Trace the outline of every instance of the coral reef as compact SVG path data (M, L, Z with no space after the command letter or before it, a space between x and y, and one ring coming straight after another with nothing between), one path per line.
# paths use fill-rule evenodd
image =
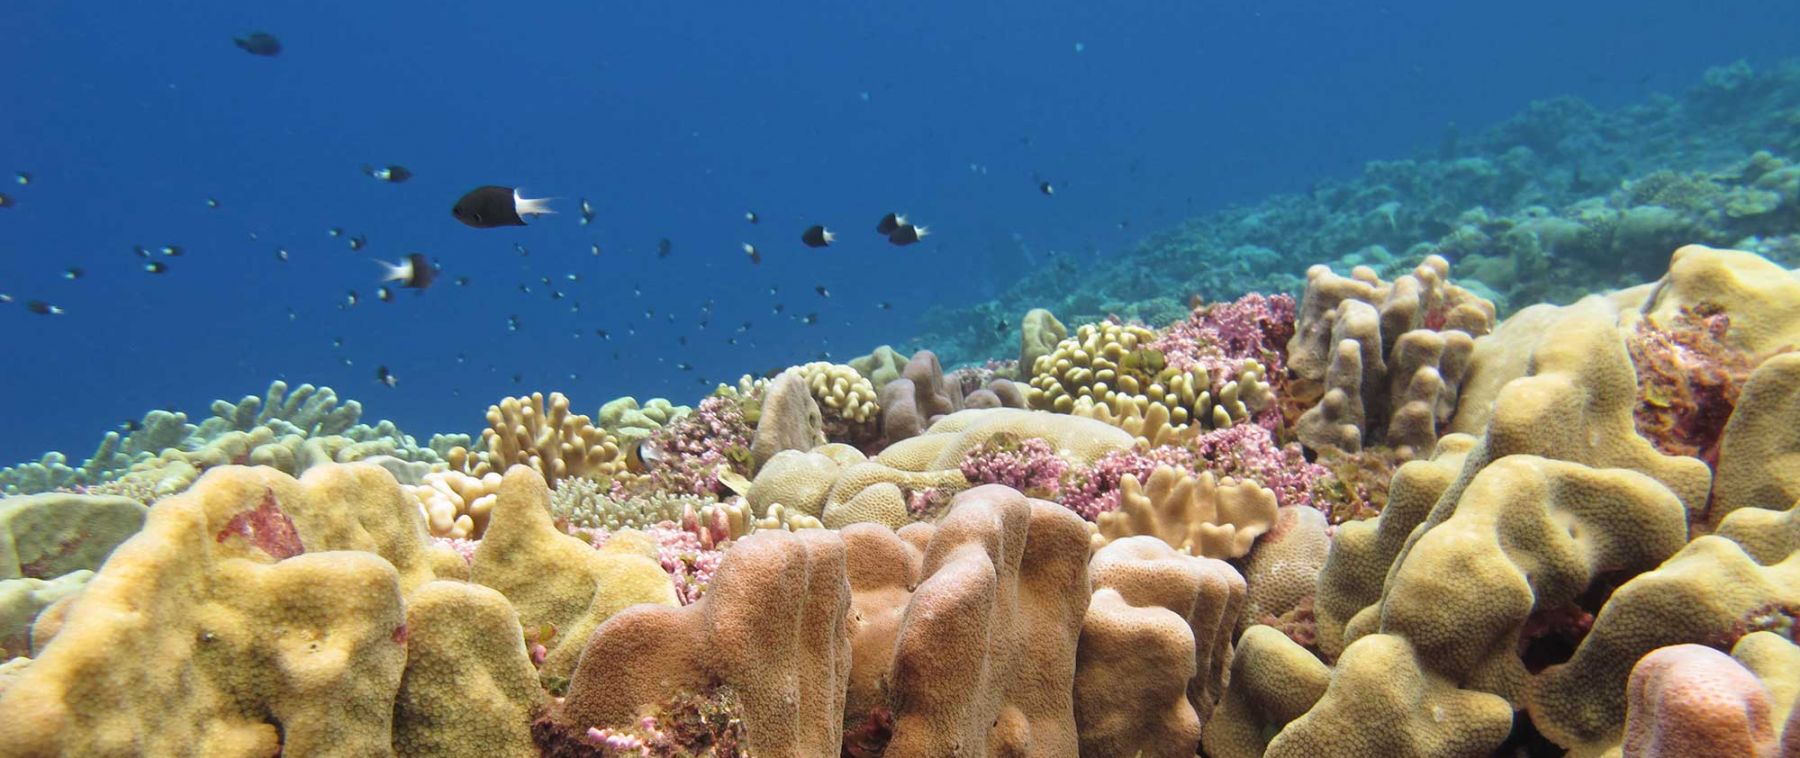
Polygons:
M1369 163L1361 177L1202 218L1086 272L1060 257L990 303L922 349L883 347L843 364L820 360L741 379L691 406L621 397L582 417L559 392L507 398L489 408L481 438L436 434L425 446L326 388L277 382L196 422L156 410L78 463L59 453L0 472L0 685L0 755L1032 755L1387 756L1800 754L1800 270L1798 105L1771 121L1777 91L1800 102L1800 64L1769 73L1722 68L1686 97L1609 115L1563 99L1417 160ZM1659 163L1643 146L1659 128L1694 149ZM1016 362L1005 326L1022 312Z

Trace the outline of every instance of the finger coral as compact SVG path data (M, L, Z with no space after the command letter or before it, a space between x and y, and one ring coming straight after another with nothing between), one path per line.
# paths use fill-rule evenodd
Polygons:
M1288 363L1294 377L1287 383L1288 401L1306 409L1297 422L1299 439L1312 449L1335 448L1352 453L1377 442L1423 455L1452 416L1476 338L1494 329L1494 304L1448 282L1449 263L1433 255L1409 274L1390 283L1380 280L1370 268L1358 267L1347 279L1318 264L1309 269L1293 338L1288 343Z
M505 399L487 410L488 427L482 431L483 452L476 453L461 447L453 449L449 457L450 467L479 477L491 472L502 472L514 465L527 465L553 484L572 476L615 477L625 473L625 464L617 440L593 425L588 416L571 413L569 399L554 391L547 399L542 393Z
M1257 537L1266 532L1276 521L1277 509L1274 493L1252 482L1216 479L1209 471L1194 477L1167 466L1158 466L1142 484L1135 475L1124 478L1118 510L1097 515L1096 547L1127 536L1146 535L1158 537L1180 552L1190 555L1217 558L1236 558L1246 554Z

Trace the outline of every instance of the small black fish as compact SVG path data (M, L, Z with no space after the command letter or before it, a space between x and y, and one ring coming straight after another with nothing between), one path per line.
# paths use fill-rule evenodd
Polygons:
M672 241L666 237L659 240L657 247L657 254L658 258L666 258L672 251Z
M748 211L744 214L746 221L752 224L756 224L760 221L758 215L753 211Z
M778 303L773 306L773 313L778 314L783 312L785 308L785 304Z
M15 173L15 182L22 186L29 185L33 179L33 175L28 172L21 171Z
M522 328L522 322L517 314L508 316L508 331L516 332Z
M264 57L272 57L278 55L282 49L281 43L276 37L266 32L256 31L244 37L234 39L234 43L242 49L251 54Z
M529 257L529 249L522 244L515 242L513 245L517 253L522 257Z
M360 251L367 243L366 235L357 235L349 239L348 244L349 248L353 251Z
M398 382L397 378L385 365L377 367L376 378L379 383L391 388L396 386Z
M342 307L355 307L360 301L360 295L354 290L348 290L345 302Z
M690 371L694 368L691 364L683 362L676 364L678 369L685 371Z
M742 246L745 253L749 258L753 265L760 264L762 259L759 252L753 244L745 243Z
M333 346L337 348L343 348L345 340L341 337L337 337L333 339Z
M37 300L31 300L26 303L27 310L34 314L43 315L63 315L67 312L60 307Z
M595 329L594 334L604 340L610 341L611 337L608 331L603 329Z
M994 325L995 330L997 334L1005 334L1009 329L1009 325L1007 321L1003 319L997 319Z
M830 294L827 288L823 285L819 285L815 287L815 291L820 297L829 298Z
M455 203L452 209L453 216L468 226L476 228L494 228L504 226L524 226L524 216L554 213L548 207L548 198L533 199L522 197L515 188L492 185L486 185L470 191Z
M392 183L402 183L413 177L412 172L403 166L397 165L391 165L378 168L367 165L363 165L361 169L364 174L380 181Z
M591 246L591 255L596 256L601 256L601 246L597 243L593 243Z
M149 273L156 274L162 274L169 270L166 263L159 261L150 261L144 265L144 270Z
M801 236L802 241L807 247L818 248L830 245L835 239L834 234L821 225L815 225L806 229Z
M138 431L142 429L142 425L138 420L127 419L121 426L129 433Z
M179 257L183 255L185 251L181 246L175 245L167 245L161 248L161 252L166 256L175 257Z
M592 206L586 198L580 198L580 225L587 225L592 223L596 215Z
M454 280L457 286L462 287L468 286L471 278L465 275L456 277Z
M66 270L63 275L65 279L72 281L79 279L86 274L82 267L71 267Z
M409 253L405 260L398 263L377 262L385 267L386 273L382 281L399 281L402 287L425 290L435 281L438 271L423 253Z
M882 301L877 304L877 307L882 310L891 310L893 306L890 302Z
M917 226L910 224L902 224L887 235L890 243L897 246L906 246L916 243L928 234L928 227Z
M1039 181L1039 191L1046 196L1053 196L1055 193L1055 189L1051 182L1047 181Z
M738 333L747 332L752 326L752 322L747 320L742 323L738 329Z
M512 376L513 381L516 385L522 383L523 378L521 373L514 373Z
M647 321L648 320L654 319L655 315L654 309L646 309L644 314Z
M818 317L818 313L807 313L801 320L804 325L813 325L817 323Z
M688 346L688 339L685 335L678 337L678 344L681 346Z
M339 227L335 227L328 229L328 235L335 238L340 237L344 234L344 230Z
M279 261L284 262L289 261L290 257L288 250L284 248L278 248L276 254Z
M151 256L151 251L140 245L135 245L133 248L134 253L140 258L147 259Z
M384 286L377 289L377 295L378 299L383 302L391 302L393 298L393 292L388 288Z
M905 217L894 212L890 212L881 218L877 225L876 229L877 233L883 236L891 235L895 230L907 224Z
M215 198L208 198L204 201L209 209L217 209L221 206L220 201Z

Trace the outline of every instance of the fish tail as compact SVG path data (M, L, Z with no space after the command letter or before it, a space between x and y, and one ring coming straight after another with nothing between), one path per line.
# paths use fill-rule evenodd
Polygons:
M521 218L527 215L555 214L555 211L549 208L548 203L553 198L525 198L516 190L514 191L515 211Z

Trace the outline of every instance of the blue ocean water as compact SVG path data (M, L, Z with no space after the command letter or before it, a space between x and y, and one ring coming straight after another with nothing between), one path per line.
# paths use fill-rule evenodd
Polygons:
M0 172L29 171L30 184L5 183L0 217L0 321L9 350L0 382L0 461L26 460L54 448L85 457L103 431L158 406L204 416L207 401L260 393L272 378L329 385L412 434L478 430L487 404L507 395L560 388L589 411L622 393L691 402L717 382L827 355L839 361L912 336L926 306L984 298L1050 253L1101 257L1188 215L1298 187L1437 140L1448 122L1478 129L1539 98L1574 94L1606 107L1685 87L1710 65L1793 56L1800 6L1790 0L1477 4L925 2L898 4L357 3L7 4L0 8ZM448 214L458 195L480 184L516 185L561 211L520 228L467 229ZM378 265L417 250L440 262L445 278L429 291L377 302ZM925 243L896 249L873 234L876 219L893 209L932 229ZM164 275L146 274L133 246L182 246ZM255 58L231 43L255 29L280 37L281 55ZM372 181L358 167L395 163L417 174L403 185ZM805 249L797 237L816 222L842 235L830 249ZM369 241L361 252L326 234L334 226ZM67 309L60 317L28 313L28 299ZM598 212L593 226L577 223L583 196ZM378 365L400 379L391 389L375 380ZM754 267L739 248L747 241L764 256Z

